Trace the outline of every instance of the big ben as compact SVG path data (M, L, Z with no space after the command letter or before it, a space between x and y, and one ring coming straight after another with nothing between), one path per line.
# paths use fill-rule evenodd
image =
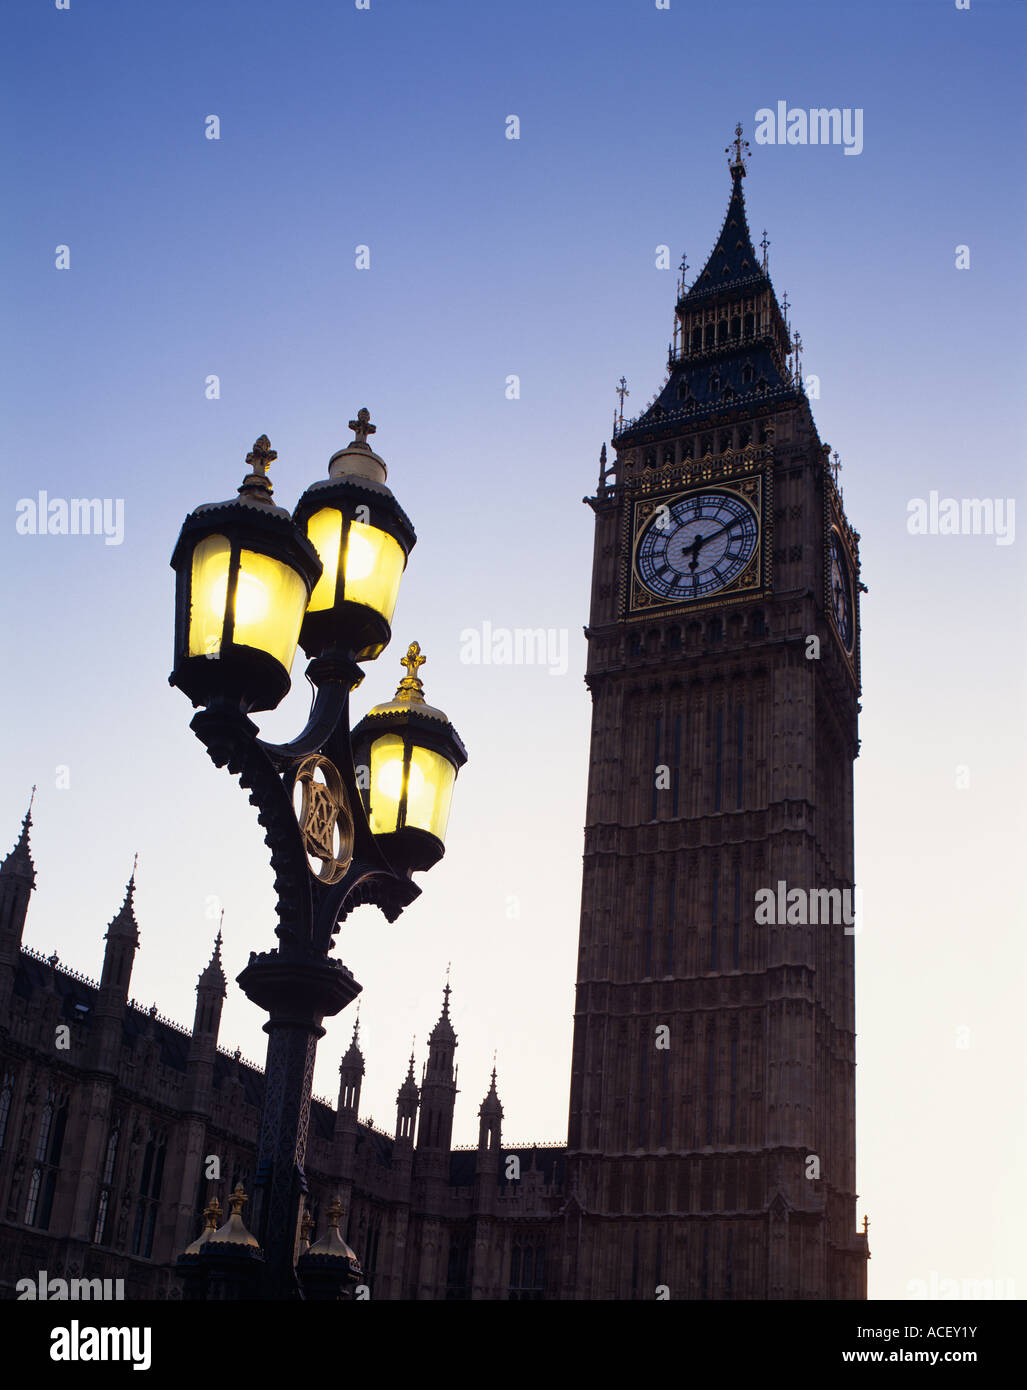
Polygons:
M587 671L592 718L570 1105L563 1279L566 1296L584 1299L857 1299L866 1297L867 1235L856 1230L854 930L851 911L808 912L807 903L851 904L854 885L852 768L858 750L860 537L846 519L830 449L819 437L803 382L798 334L794 334L748 227L743 189L747 151L739 128L728 152L732 192L717 243L694 282L680 282L666 384L641 416L618 419L594 498L595 540ZM756 912L761 897L781 902L781 912Z

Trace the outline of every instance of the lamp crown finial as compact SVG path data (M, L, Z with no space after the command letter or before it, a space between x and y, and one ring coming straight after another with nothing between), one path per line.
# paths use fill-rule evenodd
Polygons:
M348 428L354 431L356 437L353 444L367 446L367 437L376 432L377 428L371 421L370 413L367 407L362 407L357 413L356 419L348 422Z
M415 703L424 703L424 688L418 674L420 667L428 660L421 652L420 644L415 641L409 645L406 656L400 659L400 663L406 670L407 674L400 682L396 692L396 698Z
M272 497L272 487L268 474L268 467L278 458L277 451L272 449L267 434L262 434L255 442L245 461L251 470L238 490L240 495L251 500L270 504Z

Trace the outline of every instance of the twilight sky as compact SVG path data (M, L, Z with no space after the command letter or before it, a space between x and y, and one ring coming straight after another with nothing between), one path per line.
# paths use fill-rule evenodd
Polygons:
M182 518L197 503L233 496L254 438L271 436L276 500L290 507L350 435L345 422L368 404L394 492L418 529L388 648L355 696L355 715L393 693L407 642L422 642L427 699L448 712L471 754L457 784L446 858L396 925L364 907L340 931L337 950L362 983L363 1115L389 1131L414 1033L419 1071L450 961L460 1072L455 1141L472 1143L495 1047L508 1141L563 1141L566 1127L589 712L582 676L593 531L586 507L623 372L635 415L662 385L677 276L656 266L658 246L700 268L719 232L731 185L723 151L739 119L754 149L745 188L753 237L768 229L770 273L802 336L820 435L841 453L846 511L863 538L863 746L856 768L856 861L866 920L857 944L859 1212L871 1216L870 1296L907 1298L912 1280L992 1278L1027 1292L1022 1187L1024 1132L1024 569L1020 536L909 534L912 499L1017 498L1024 450L1023 86L1027 9L1015 0L882 0L853 4L528 0L502 5L394 0L154 5L10 2L3 17L6 200L0 386L4 424L0 543L4 652L0 854L12 844L34 782L37 882L25 942L92 976L138 849L136 999L187 1025L223 905L228 976L274 942L272 877L254 810L188 730L189 703L170 687L174 581L168 562ZM778 105L862 110L863 150L755 143L756 112ZM123 509L123 536L19 534L19 501L97 497ZM555 659L545 665L468 665L466 631L484 625L551 629ZM263 1062L262 1017L231 982L220 1042ZM353 1014L329 1022L314 1091L333 1100ZM261 727L274 740L296 733L307 711L300 654L290 697Z

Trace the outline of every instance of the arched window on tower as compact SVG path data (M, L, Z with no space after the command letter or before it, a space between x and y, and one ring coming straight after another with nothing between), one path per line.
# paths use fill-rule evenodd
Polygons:
M732 339L738 340L741 336L741 320L740 316L734 316L731 320L730 330Z
M702 327L698 325L692 328L691 337L691 348L693 352L701 350L702 346Z
M754 369L751 363L747 363L743 366L742 373L742 381L747 384L752 382L754 375Z
M762 637L766 635L766 630L765 617L762 610L757 610L752 614L750 627L752 637Z
M753 336L755 323L753 313L749 313L744 316L743 325L743 333L746 338Z
M0 1151L4 1146L9 1116L13 1098L15 1075L13 1068L5 1067L0 1082Z
M709 380L709 391L711 395L715 395L720 390L721 384L721 380L719 374L713 372Z

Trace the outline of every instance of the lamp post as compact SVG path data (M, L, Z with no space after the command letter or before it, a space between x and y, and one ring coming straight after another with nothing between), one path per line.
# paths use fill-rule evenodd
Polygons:
M267 469L277 456L263 435L246 459L251 469L234 499L197 507L185 520L172 557L177 583L174 671L169 678L200 708L190 725L214 762L238 777L257 809L275 874L278 946L251 954L237 981L248 997L269 1014L264 1098L258 1143L253 1222L264 1258L261 1292L265 1298L304 1297L295 1265L314 1059L324 1019L340 1012L361 990L351 972L330 953L339 924L359 903L374 903L390 922L421 893L411 877L441 859L453 781L467 753L445 716L425 704L417 670L423 659L415 642L405 662L409 671L392 703L376 707L359 725L360 768L353 762L348 696L364 677L361 663L377 658L388 643L399 584L416 537L412 525L386 484L387 466L366 442L376 428L363 408L350 424L357 438L331 458L328 477L307 487L292 516L274 503ZM263 742L250 713L275 708L287 692L297 644L311 657L306 673L315 694L305 729L288 744Z

